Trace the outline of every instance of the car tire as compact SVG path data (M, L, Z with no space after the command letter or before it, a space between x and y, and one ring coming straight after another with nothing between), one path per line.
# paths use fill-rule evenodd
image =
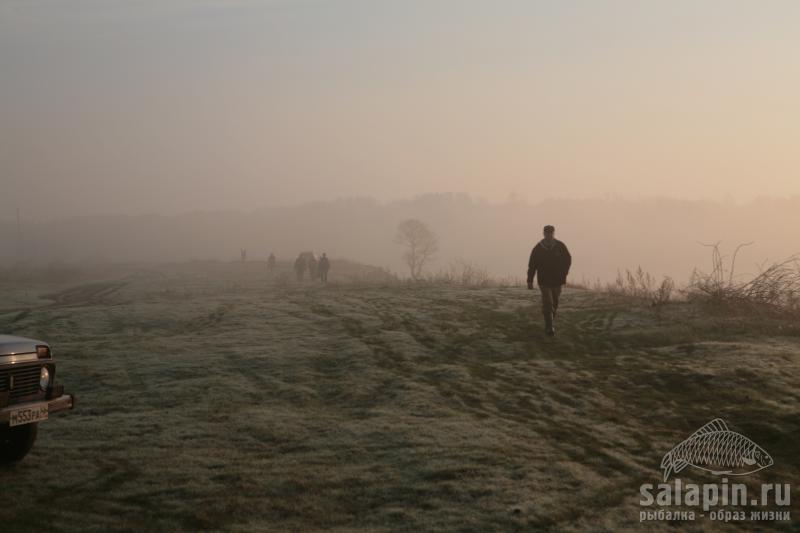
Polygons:
M16 462L22 460L32 448L36 439L38 428L38 422L24 425L12 427L6 426L0 426L0 464L6 464Z

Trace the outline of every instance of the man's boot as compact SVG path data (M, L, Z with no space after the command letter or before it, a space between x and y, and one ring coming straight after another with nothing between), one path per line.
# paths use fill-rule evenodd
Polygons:
M553 321L553 313L544 313L545 323L545 333L550 336L555 336L555 331Z

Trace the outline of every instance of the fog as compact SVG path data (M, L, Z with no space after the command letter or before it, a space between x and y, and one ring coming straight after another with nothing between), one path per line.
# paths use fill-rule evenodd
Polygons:
M530 250L540 237L543 224L555 224L558 238L567 243L574 257L572 281L612 280L618 269L642 267L656 277L667 275L686 283L694 267L709 270L711 250L700 245L721 242L722 251L730 254L739 243L753 242L739 253L736 270L743 275L758 272L759 266L800 252L800 243L795 236L785 237L800 226L800 197L784 200L761 200L744 204L656 199L633 201L621 199L589 200L550 200L535 204L512 202L494 204L464 195L422 195L411 200L382 203L372 199L352 199L242 212L198 212L172 216L132 215L83 216L39 223L22 218L19 235L15 221L0 223L0 259L5 265L33 263L43 265L64 263L210 260L239 261L241 248L246 248L248 260L264 260L271 251L281 260L293 260L300 251L309 250L387 268L401 275L407 274L402 257L404 250L392 241L399 222L409 217L421 219L439 236L440 250L428 270L433 273L461 261L483 268L498 277L524 277Z
M523 275L526 256L544 224L552 223L576 255L575 277L612 277L618 268L642 266L655 274L685 278L709 253L696 242L756 242L741 255L743 268L798 252L800 100L800 44L796 30L800 4L774 1L768 8L747 2L673 2L656 5L625 1L599 3L485 2L230 1L81 2L4 2L0 3L0 256L4 262L229 260L246 247L254 260L273 250L283 259L308 248L402 271L401 252L391 241L397 222L412 215L426 222L442 239L434 270L457 258L473 262L498 275Z

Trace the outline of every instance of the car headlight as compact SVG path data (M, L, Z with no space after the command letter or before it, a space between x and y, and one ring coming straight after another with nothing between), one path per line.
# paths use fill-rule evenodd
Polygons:
M50 373L47 367L43 366L40 372L40 381L39 385L42 390L46 390L50 384Z

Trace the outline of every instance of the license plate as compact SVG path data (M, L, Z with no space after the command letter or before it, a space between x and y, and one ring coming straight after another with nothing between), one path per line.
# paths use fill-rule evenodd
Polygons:
M33 406L12 411L9 418L9 426L16 426L43 421L48 419L49 412L48 409L48 404L38 404Z

